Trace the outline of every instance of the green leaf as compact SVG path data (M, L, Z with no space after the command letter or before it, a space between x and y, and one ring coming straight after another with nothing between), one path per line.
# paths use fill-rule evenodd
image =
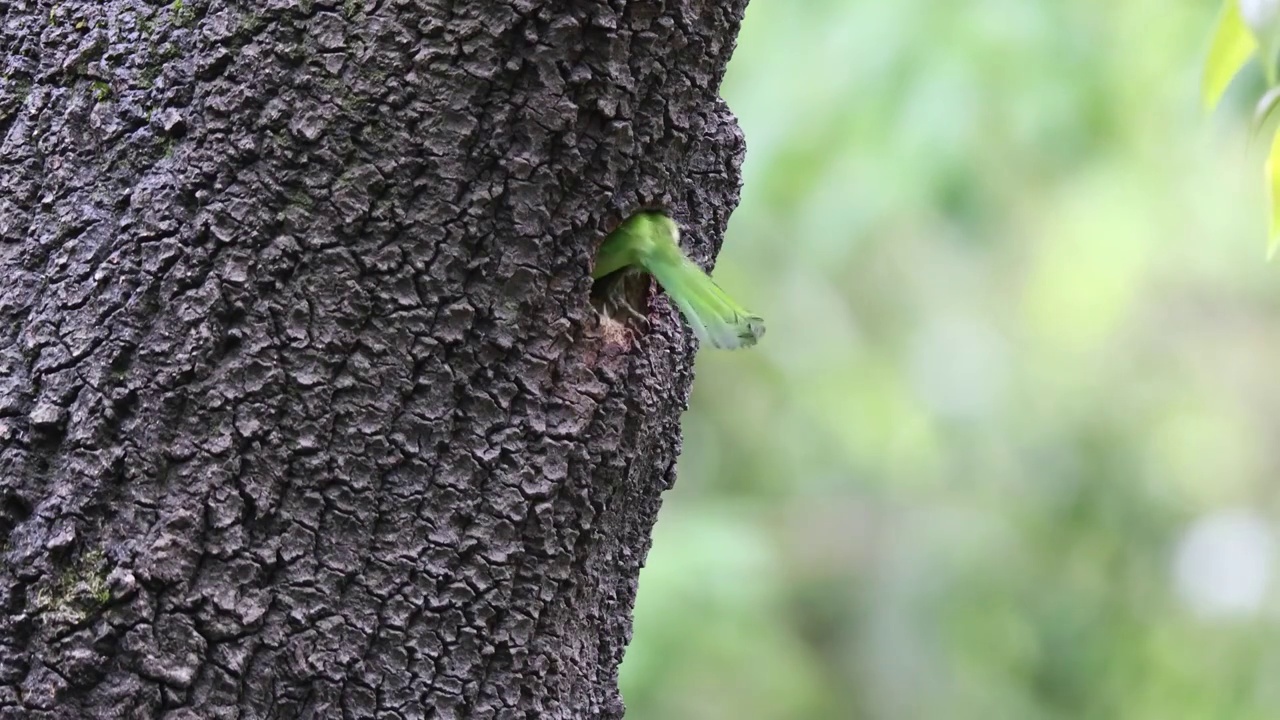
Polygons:
M1257 41L1242 17L1237 0L1225 0L1217 25L1205 68L1202 84L1202 100L1206 110L1212 110L1218 103L1232 80L1257 49Z
M1280 247L1280 131L1276 131L1266 163L1267 198L1270 204L1268 259L1273 258Z

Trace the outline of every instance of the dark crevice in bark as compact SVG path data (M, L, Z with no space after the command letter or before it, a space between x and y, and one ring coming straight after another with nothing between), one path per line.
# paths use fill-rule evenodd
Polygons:
M648 294L644 332L608 334L592 302L591 259L604 233L639 208L666 207L681 221L695 258L712 257L737 197L743 139L717 92L746 0L588 3L322 0L257 3L15 0L3 5L0 100L0 718L620 717L617 669L629 637L636 581L663 492L672 484L691 372L692 340L662 295Z

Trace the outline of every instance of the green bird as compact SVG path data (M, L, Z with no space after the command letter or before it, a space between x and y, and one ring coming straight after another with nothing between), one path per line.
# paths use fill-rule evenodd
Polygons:
M619 271L643 271L653 276L678 308L701 342L723 349L735 349L753 346L765 333L764 320L739 306L697 265L686 256L679 246L680 231L677 225L671 218L660 212L644 211L630 217L603 241L591 277L596 280Z

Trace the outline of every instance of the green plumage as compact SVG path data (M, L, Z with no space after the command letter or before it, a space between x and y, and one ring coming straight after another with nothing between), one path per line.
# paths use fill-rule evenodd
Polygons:
M592 277L598 279L629 266L635 266L652 275L675 304L701 341L723 349L733 349L753 346L765 332L763 320L740 307L705 273L683 253L679 245L679 228L672 219L659 212L641 212L631 217L606 238L599 251Z

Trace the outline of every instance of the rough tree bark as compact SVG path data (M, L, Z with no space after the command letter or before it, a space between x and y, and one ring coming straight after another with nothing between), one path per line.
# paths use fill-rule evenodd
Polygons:
M654 299L650 331L623 341L601 335L589 300L591 255L608 228L641 206L667 206L686 224L696 257L712 255L736 200L743 139L717 92L746 0L244 0L0 0L3 71L0 122L0 718L586 718L622 715L616 672L628 639L636 580L679 447L678 422L691 380L692 340L663 299Z

